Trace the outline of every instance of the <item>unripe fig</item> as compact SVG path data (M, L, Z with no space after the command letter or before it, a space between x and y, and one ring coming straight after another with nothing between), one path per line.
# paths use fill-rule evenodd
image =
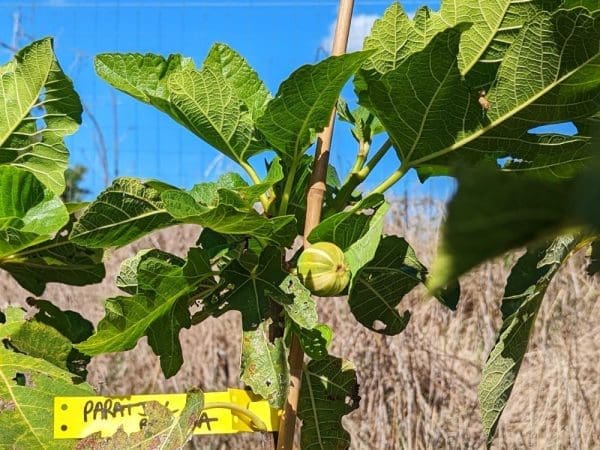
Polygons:
M303 283L313 294L321 296L333 296L342 292L350 281L350 272L341 249L334 244L329 242L318 242L302 252L298 260L298 275Z

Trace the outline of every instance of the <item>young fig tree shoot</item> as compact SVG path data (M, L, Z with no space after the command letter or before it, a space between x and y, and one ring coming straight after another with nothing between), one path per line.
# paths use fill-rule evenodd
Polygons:
M0 316L0 448L74 448L76 441L53 441L52 398L59 395L89 395L94 391L85 383L87 362L98 355L131 350L145 337L166 378L176 375L185 362L179 336L182 329L202 327L205 320L233 314L241 316L241 383L279 409L284 408L290 385L290 349L297 340L305 354L298 411L302 449L337 449L354 448L342 419L360 406L360 368L328 348L336 333L318 317L321 297L345 296L355 321L345 322L344 327L365 327L379 335L396 336L408 326L411 312L400 303L417 286L452 311L460 302L459 278L481 263L514 250L525 250L508 275L503 297L496 300L503 317L497 340L482 368L479 397L486 444L491 445L520 368L548 285L573 253L588 249L596 263L600 252L600 164L598 157L600 130L600 3L590 0L498 1L443 0L437 12L423 6L410 17L399 3L392 3L374 25L361 51L327 58L292 71L273 95L246 59L224 43L211 46L201 64L179 54L102 53L94 58L95 73L114 88L159 111L238 165L240 170L184 189L155 180L119 177L89 204L62 203L68 154L63 138L76 131L81 119L81 102L53 54L51 39L33 42L0 69L2 114L0 118L0 267L35 296L42 296L49 281L80 286L104 279L103 251L124 246L158 230L183 224L199 224L197 240L182 258L158 248L146 248L122 262L115 284L121 292L105 300L105 316L94 326L77 311L61 311L48 300L29 300L34 316L9 306ZM440 176L454 176L457 188L447 207L437 254L428 270L404 236L383 234L389 205L384 195L409 173L416 173L421 181ZM320 223L304 236L307 197L314 159L312 149L337 106L337 117L346 123L356 143L350 170L340 176L332 164L328 168ZM176 430L186 438L162 436L163 448L178 448L192 431L188 423L167 418L159 429ZM195 397L184 417L196 417L204 402ZM356 97L342 100L341 91L350 82ZM565 122L573 123L576 133L562 133ZM138 437L119 436L117 442L137 442ZM294 245L300 236L309 244L303 250ZM374 171L385 174L379 185L373 182ZM589 265L588 274L598 273L598 264Z

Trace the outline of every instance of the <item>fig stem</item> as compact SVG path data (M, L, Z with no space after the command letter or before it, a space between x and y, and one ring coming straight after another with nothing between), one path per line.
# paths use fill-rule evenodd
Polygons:
M346 205L352 193L356 188L359 185L363 182L383 157L392 147L392 142L388 139L384 143L376 152L368 162L359 171L351 173L348 179L344 184L338 193L333 203L333 210L336 212L341 211Z
M348 174L342 185L344 185L348 183L354 174L358 174L362 168L370 150L371 145L371 141L362 139L359 142L359 147L354 165Z
M282 195L278 215L282 216L286 214L288 205L293 187L296 173L298 166L298 162L295 158L291 165L290 170L288 174Z
M261 180L252 166L248 163L244 161L239 161L240 166L244 169L251 179L254 184L260 184ZM261 194L260 201L263 207L265 214L268 210L272 200L270 201L266 194Z
M374 193L383 193L401 179L407 172L410 166L400 165L400 167L396 170L386 179L379 185L370 192Z

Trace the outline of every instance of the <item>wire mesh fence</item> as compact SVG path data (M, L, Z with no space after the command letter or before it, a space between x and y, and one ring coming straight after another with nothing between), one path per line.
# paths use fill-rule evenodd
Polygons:
M235 164L161 113L113 89L94 73L94 56L103 52L178 53L192 57L199 66L213 42L224 42L243 54L260 74L272 92L276 92L279 83L300 65L314 62L326 56L336 12L337 1L292 0L258 1L141 1L30 0L0 2L0 60L7 61L17 49L36 39L49 35L54 37L55 49L63 68L73 80L84 105L83 124L77 133L68 139L72 164L87 168L82 184L92 197L118 176L134 176L142 178L157 178L177 186L187 188L198 182L215 179L219 174L237 169ZM350 46L357 51L373 22L392 1L386 0L357 0ZM332 163L336 165L341 176L350 168L356 147L345 126L340 124L337 128L332 151ZM453 186L445 180L425 186L425 194L445 198ZM395 191L400 194L422 188L413 176ZM409 14L427 0L401 2ZM263 161L273 156L268 152L254 158L261 172ZM386 167L397 162L394 154L380 165ZM375 186L383 175L375 172L371 181ZM348 86L343 95L353 98L352 87ZM429 6L436 7L439 1L428 1Z

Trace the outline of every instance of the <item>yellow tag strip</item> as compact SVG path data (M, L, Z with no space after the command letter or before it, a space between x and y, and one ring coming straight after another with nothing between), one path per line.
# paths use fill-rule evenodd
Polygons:
M156 401L168 407L175 416L179 416L186 403L186 394L158 394L154 395L134 395L122 397L54 397L54 439L72 439L83 438L99 431L102 437L112 436L121 426L128 433L139 431L147 422L143 407L146 402ZM249 417L241 411L236 411L226 408L214 408L208 406L213 403L231 403L239 407L250 411L264 422L267 432L278 430L281 411L270 408L267 401L249 391L238 389L229 389L224 392L209 392L204 394L204 403L208 408L202 412L194 434L226 434L258 431Z

